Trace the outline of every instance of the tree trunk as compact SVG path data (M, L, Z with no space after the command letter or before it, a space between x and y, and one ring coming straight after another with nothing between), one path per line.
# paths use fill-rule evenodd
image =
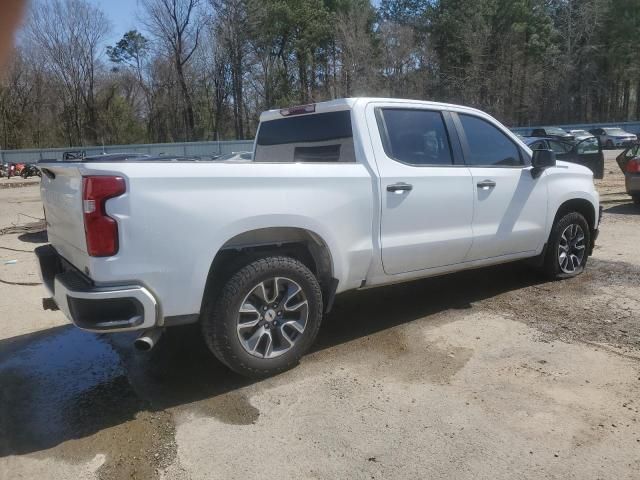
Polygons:
M180 59L176 57L176 70L184 102L185 121L186 141L190 141L193 140L193 135L195 127L193 105L186 81L182 63Z

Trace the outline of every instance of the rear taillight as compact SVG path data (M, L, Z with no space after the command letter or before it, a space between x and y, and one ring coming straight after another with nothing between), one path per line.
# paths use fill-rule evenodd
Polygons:
M629 173L640 173L640 160L635 158L630 160L629 160L626 166L626 172Z
M123 177L107 176L85 176L83 180L83 204L84 222L88 255L96 257L112 256L118 252L118 229L117 222L106 214L105 204L108 199L124 194L126 190L126 185Z

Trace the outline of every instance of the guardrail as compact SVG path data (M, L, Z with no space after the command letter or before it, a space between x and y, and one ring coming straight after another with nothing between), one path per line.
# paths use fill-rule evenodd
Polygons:
M241 140L237 141L218 141L148 144L96 146L84 146L60 148L40 149L0 150L0 163L34 163L40 160L47 159L61 160L64 152L73 151L85 151L87 156L114 153L138 153L154 155L199 156L217 155L235 152L253 150L253 140Z

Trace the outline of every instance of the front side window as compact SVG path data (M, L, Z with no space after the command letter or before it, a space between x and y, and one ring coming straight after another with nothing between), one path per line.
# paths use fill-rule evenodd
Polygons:
M452 157L449 140L441 112L415 109L389 108L381 108L376 111L376 115L384 149L387 156L399 162L415 166L436 165L452 165Z
M558 154L563 154L569 152L572 148L572 146L568 144L551 140L550 139L548 143L549 143L551 150Z
M523 165L519 150L515 143L501 131L493 125L483 119L470 115L462 114L458 114L468 143L469 151L465 156L465 161L468 165L477 166L519 166Z
M350 162L355 162L355 155L350 110L286 117L279 119L262 122L258 131L254 161L259 162L319 162L323 163Z
M597 139L593 137L584 140L577 144L576 150L578 154L584 154L599 153L599 143Z

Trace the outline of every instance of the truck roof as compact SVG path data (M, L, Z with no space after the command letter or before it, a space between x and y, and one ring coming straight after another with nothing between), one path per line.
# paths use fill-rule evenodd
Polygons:
M361 103L377 102L421 104L427 107L433 107L439 109L452 108L486 115L486 113L473 108L460 105L420 100L405 99L377 97L352 97L348 98L343 98L306 105L295 106L287 108L277 109L272 109L261 113L260 118L260 122L284 118L289 116L289 111L294 110L302 110L306 107L310 107L308 111L297 111L295 115L311 115L316 113L320 113L352 109L356 104Z

